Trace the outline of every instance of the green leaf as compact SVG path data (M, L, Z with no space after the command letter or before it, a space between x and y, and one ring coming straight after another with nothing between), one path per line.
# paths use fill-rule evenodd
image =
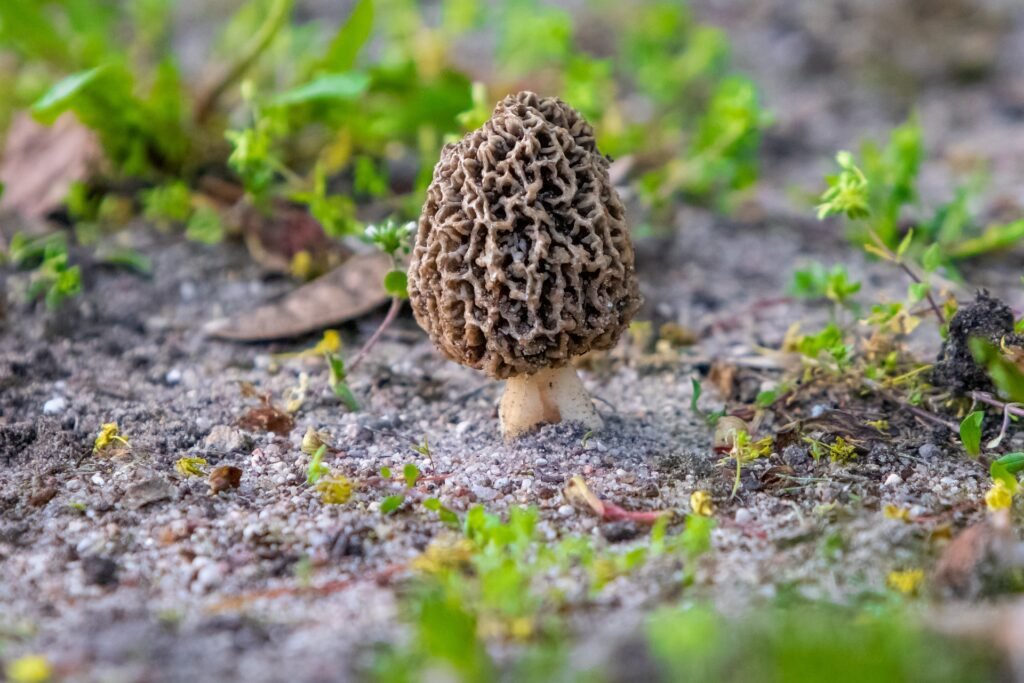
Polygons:
M926 282L916 283L916 282L908 285L908 296L912 304L922 300L928 293L930 289L930 284Z
M390 479L393 475L392 471L389 467L385 466L380 468L380 473L383 478Z
M934 243L922 254L922 265L925 271L930 273L935 271L941 264L942 254L939 243Z
M910 229L906 234L900 243L896 251L897 259L901 260L906 253L913 241L914 234L914 230Z
M55 84L40 98L31 106L34 117L42 123L49 125L53 123L59 116L72 107L73 100L81 93L104 74L108 69L108 65L103 65L88 70L69 75Z
M960 259L969 258L1011 247L1024 237L1024 219L1009 223L987 227L981 235L973 238L964 240L947 248L950 256Z
M219 212L211 207L200 207L194 212L187 225L185 235L187 239L209 245L219 244L224 238L224 227Z
M702 415L703 414L697 405L702 392L702 384L695 378L691 378L692 394L690 404L690 408L692 412L698 415Z
M311 485L316 483L320 478L329 472L328 468L322 464L322 459L326 451L326 445L321 445L314 454L310 462L307 472L307 484Z
M420 476L420 470L414 463L407 463L403 469L403 477L408 488L413 488L416 484Z
M1024 374L1015 364L1004 357L996 346L987 340L976 336L968 341L974 359L979 363L985 366L989 376L999 391L1000 396L1016 403L1024 403Z
M994 461L990 466L990 474L993 481L1002 480L1012 491L1017 485L1017 474L1024 470L1024 453L1017 452L1005 455Z
M404 495L392 495L387 497L381 502L380 511L383 514L387 514L396 510L401 506L405 499Z
M352 71L352 72L328 74L320 76L305 84L275 95L269 99L269 104L276 106L287 106L307 103L320 100L354 100L365 93L370 83L370 76L364 72Z
M391 270L384 276L384 287L389 296L402 299L408 299L407 280L407 273L401 270Z
M981 429L985 414L984 411L975 411L966 416L961 423L959 428L961 440L968 454L973 457L977 457L981 451Z
M323 66L327 69L336 72L349 70L355 65L358 55L371 36L374 22L374 0L358 0L348 19L332 40L322 61Z

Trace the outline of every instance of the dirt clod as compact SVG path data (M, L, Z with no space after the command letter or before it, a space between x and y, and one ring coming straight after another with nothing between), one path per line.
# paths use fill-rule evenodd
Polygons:
M993 387L985 369L976 362L969 346L970 340L976 338L985 339L995 345L1006 344L1012 346L1024 346L1024 340L1014 333L1014 316L1008 305L983 290L977 294L974 302L958 310L950 322L948 338L944 343L932 373L933 384L950 388L955 394L963 395L973 390L989 390Z

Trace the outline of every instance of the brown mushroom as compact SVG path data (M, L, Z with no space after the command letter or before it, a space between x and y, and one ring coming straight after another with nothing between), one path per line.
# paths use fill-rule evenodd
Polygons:
M503 434L511 439L542 423L577 421L594 430L603 424L571 363L574 356L612 347L641 303L635 274L634 255L622 204L608 178L609 161L596 148L593 130L578 112L560 100L523 92L500 101L488 122L456 143L446 145L436 166L419 223L408 280L413 313L439 350L455 361L507 382L499 412Z

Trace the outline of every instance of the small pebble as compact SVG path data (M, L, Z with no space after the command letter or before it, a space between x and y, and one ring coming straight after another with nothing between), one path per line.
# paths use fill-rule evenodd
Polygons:
M471 490L478 500L488 502L493 500L499 496L498 491L492 488L484 486L472 486Z
M165 378L165 384L172 386L179 384L181 382L182 374L179 368L174 368L166 373Z
M557 511L557 514L562 517L570 517L575 513L575 509L570 505L566 504L559 507Z
M894 472L895 473L890 473L884 482L882 486L889 487L897 486L903 482L902 478L898 474Z
M737 524L744 525L749 524L753 520L753 516L751 512L746 508L740 508L736 510L734 519Z
M941 450L934 443L926 443L920 447L918 453L922 458L929 459L937 458L941 456Z
M57 415L63 413L67 407L67 401L64 397L58 396L47 400L43 406L43 411L44 415Z

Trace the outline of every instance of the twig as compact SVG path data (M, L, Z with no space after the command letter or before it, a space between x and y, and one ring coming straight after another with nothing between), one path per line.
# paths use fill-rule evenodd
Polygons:
M930 412L917 407L898 397L885 390L877 383L873 381L865 379L864 384L870 389L880 394L887 399L899 405L906 410L920 419L945 427L955 433L959 431L959 426L952 422Z
M360 364L376 344L384 331L394 320L400 311L404 303L404 299L395 296L384 319L378 328L362 347L347 369L349 373L353 372Z
M946 318L935 301L930 289L926 293L926 297L932 310L935 314L940 325L946 324ZM917 284L922 284L922 280L913 271L909 266L901 261L897 261L902 270Z
M996 438L989 442L987 448L994 448L999 445L1006 434L1011 420L1011 416L1024 417L1024 406L1017 403L1008 403L1001 401L989 393L981 391L972 391L970 395L973 401L985 404L1002 409L1003 415L1003 419L1000 431Z
M294 0L276 0L270 9L264 21L250 41L242 47L235 59L226 66L212 84L198 95L194 110L194 120L200 124L206 121L224 92L250 69L253 64L268 47L286 21L294 3Z

